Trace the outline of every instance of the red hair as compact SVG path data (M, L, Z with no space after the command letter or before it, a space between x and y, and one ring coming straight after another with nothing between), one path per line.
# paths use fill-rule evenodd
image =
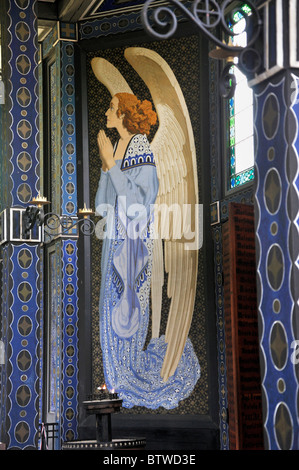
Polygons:
M152 126L156 124L157 118L156 112L152 109L152 105L150 101L146 100L142 101L138 99L135 95L128 93L118 93L115 95L119 101L117 115L119 116L124 115L123 123L125 128L130 132L134 134L137 133L146 134L148 135Z

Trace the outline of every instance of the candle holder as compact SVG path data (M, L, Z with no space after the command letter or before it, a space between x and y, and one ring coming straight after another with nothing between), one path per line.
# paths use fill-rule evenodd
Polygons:
M133 450L144 449L146 445L146 439L144 438L133 437L112 439L112 429L111 418L113 414L121 411L122 401L115 390L109 391L105 385L101 387L98 387L95 393L89 394L84 402L83 400L83 405L86 411L87 415L95 415L96 421L96 427L95 432L96 436L96 440L83 440L66 442L62 444L62 449L66 450Z
M109 391L105 385L101 387L98 387L96 392L92 394L88 395L87 400L92 401L100 401L115 400L119 400L118 394L117 393L114 389L110 391Z
M79 209L78 214L79 219L66 215L59 215L53 212L44 213L44 206L51 203L43 196L39 192L37 197L32 198L22 217L22 235L24 239L28 239L31 230L33 229L35 225L42 227L44 233L49 240L55 237L63 235L73 236L74 230L80 227L81 233L86 236L91 236L95 230L95 224L89 217L95 213L91 209L87 208L85 202L83 209Z
M94 215L94 211L91 210L93 209L89 209L87 208L85 202L84 205L83 209L79 209L78 214L79 215L83 216L85 220L88 216L93 215Z

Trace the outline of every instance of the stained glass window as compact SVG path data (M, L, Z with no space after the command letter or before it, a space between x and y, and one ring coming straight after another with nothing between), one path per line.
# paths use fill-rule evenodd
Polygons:
M231 73L234 73L236 80L236 87L234 95L229 101L229 189L233 189L242 185L254 179L254 161L253 108L253 94L247 83L247 79L237 67L232 67ZM237 35L232 37L232 44L245 47L247 40L247 35L245 31L246 25L246 21L244 16L241 11L235 12L233 30ZM245 14L250 14L250 8L245 3L242 8Z

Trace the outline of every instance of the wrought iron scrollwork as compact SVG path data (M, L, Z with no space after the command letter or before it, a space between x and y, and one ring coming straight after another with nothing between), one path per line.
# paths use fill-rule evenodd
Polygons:
M206 37L216 45L220 50L228 52L226 58L233 52L234 57L238 57L238 63L229 60L223 69L219 81L219 87L220 95L224 98L231 98L234 94L236 83L235 77L231 72L232 66L237 66L247 77L258 71L261 66L261 57L258 51L252 47L257 40L260 34L262 23L258 10L252 2L248 0L246 2L251 12L249 25L249 17L242 8L245 3L240 1L224 0L220 6L217 1L211 0L197 0L193 1L191 12L180 0L168 0L169 3L180 11L195 24L196 24ZM169 39L176 31L178 22L176 14L170 6L157 6L153 9L153 0L147 0L143 8L141 16L144 27L148 34L158 39ZM245 27L243 31L250 32L246 47L232 45L230 40L225 42L214 34L220 27L226 37L231 38L238 35L242 32L235 33L232 29L235 22L233 17L241 15L245 20ZM152 24L148 20L151 16Z
M232 49L242 51L242 47L237 48L225 43L215 35L215 28L220 26L224 32L230 37L236 34L232 32L230 24L236 12L241 12L246 20L246 29L248 19L243 10L241 10L241 4L238 8L235 1L230 0L226 0L220 5L215 0L194 0L190 11L180 0L167 0L170 4L180 11L195 24L196 24L206 37L219 47L228 51ZM147 0L142 9L141 16L144 27L148 34L158 39L168 39L174 34L177 28L178 22L176 14L170 6L165 5L153 7L154 0ZM246 47L251 47L259 36L262 23L258 10L252 2L248 0L246 3L251 9L251 22L254 26L250 39ZM152 25L148 19L152 14ZM245 2L238 2L243 5Z
M48 237L52 237L58 235L71 235L74 228L78 227L83 235L89 236L93 234L95 230L95 224L91 219L87 218L82 218L75 221L74 222L74 218L67 215L60 216L54 213L49 213L45 214L44 219L44 232Z
M232 67L238 67L242 73L243 73L247 76L258 71L261 65L261 58L259 54L254 49L250 48L244 48L241 52L238 57L238 64L231 61L227 62L223 69L219 79L219 90L221 97L225 99L229 99L233 97L235 92L236 84L236 79L234 74L230 72Z
M236 84L236 78L234 74L230 73L231 68L235 65L233 62L228 62L223 69L220 77L219 84L219 91L222 98L229 99L233 97L235 92Z
M74 227L79 229L83 235L90 236L95 232L95 224L90 218L84 217L77 220L67 215L60 216L55 213L51 212L45 214L42 209L40 209L34 206L28 206L23 216L23 237L26 239L29 235L30 230L35 226L33 225L43 226L43 231L46 236L45 238L51 239L57 236L67 235L72 236Z

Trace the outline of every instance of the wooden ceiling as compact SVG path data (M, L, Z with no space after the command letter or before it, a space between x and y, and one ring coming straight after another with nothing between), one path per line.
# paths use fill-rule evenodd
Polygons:
M56 21L58 20L68 22L75 22L82 21L86 19L109 15L115 13L127 12L141 8L144 3L144 0L38 0L38 16L39 20L48 21Z
M38 16L38 33L39 41L43 41L43 40L56 22L58 21L74 23L91 19L103 17L115 14L119 14L129 12L133 10L140 10L144 4L144 0L38 0L38 8L37 12ZM164 0L157 0L157 3L161 3Z

